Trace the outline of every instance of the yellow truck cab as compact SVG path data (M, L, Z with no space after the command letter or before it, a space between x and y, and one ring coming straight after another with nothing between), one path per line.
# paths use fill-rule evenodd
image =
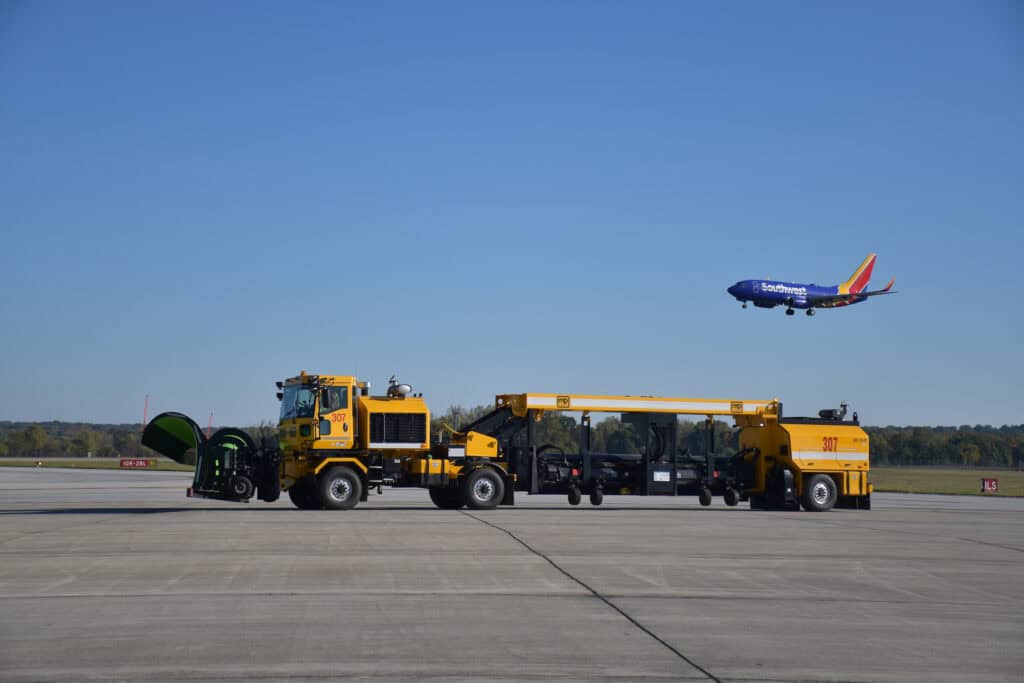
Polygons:
M429 410L421 396L412 395L411 387L392 378L385 396L369 396L369 383L359 381L353 376L311 375L304 373L278 383L278 397L281 402L278 434L281 462L281 485L296 506L302 509L344 509L353 507L361 500L366 500L369 489L390 484L402 457L429 450Z

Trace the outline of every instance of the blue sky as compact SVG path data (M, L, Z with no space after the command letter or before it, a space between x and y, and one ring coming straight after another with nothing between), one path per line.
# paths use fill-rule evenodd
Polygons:
M139 422L146 393L153 411L176 409L219 424L246 424L276 416L273 382L301 370L358 375L381 387L393 372L424 393L433 409L490 402L496 392L543 391L782 399L791 416L848 401L867 424L1016 424L1024 422L1024 324L1018 308L1024 221L1024 14L1012 2L711 2L364 3L0 2L0 320L0 419ZM843 280L871 251L879 253L873 286L896 275L899 294L809 318L740 307L724 290L739 278L768 277L828 284Z

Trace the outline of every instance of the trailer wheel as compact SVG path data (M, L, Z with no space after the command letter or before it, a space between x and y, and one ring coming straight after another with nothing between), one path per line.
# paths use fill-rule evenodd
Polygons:
M700 505L705 506L710 506L712 502L712 495L710 490L706 487L702 487L699 492L699 499Z
M337 510L354 508L358 503L362 495L362 482L359 476L350 468L346 466L336 466L330 468L319 476L318 489L320 500L325 508Z
M590 501L593 506L598 506L602 504L603 500L603 490L600 488L596 488L591 491L590 496Z
M317 510L322 509L322 506L317 498L312 479L307 477L297 482L287 491L290 499L297 509L304 510Z
M254 486L251 480L247 477L243 475L233 475L229 480L229 489L235 498L247 500L252 497L254 490Z
M826 474L816 474L810 476L806 479L800 501L805 510L816 512L826 511L834 507L838 497L837 487L833 479Z
M495 509L504 497L504 484L498 473L491 468L482 468L474 471L467 476L464 482L463 495L465 504L472 509Z
M432 502L440 509L460 509L464 504L461 498L461 493L458 489L446 488L429 488L429 495Z
M727 506L736 506L739 502L739 494L735 489L730 487L725 490L723 496L724 501Z
M582 496L581 492L579 488L575 486L570 486L568 493L568 501L570 505L574 506L578 506L582 500Z

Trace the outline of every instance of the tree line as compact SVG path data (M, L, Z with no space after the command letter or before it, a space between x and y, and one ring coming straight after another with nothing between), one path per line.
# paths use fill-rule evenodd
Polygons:
M981 425L956 427L902 426L864 427L870 438L871 461L873 465L991 467L1024 469L1024 425L996 427ZM141 428L138 424L99 424L59 422L0 422L0 457L153 457L154 453L140 444ZM590 448L594 452L617 453L640 452L645 439L629 425L612 416L592 424ZM550 444L567 452L578 451L580 439L580 424L571 414L548 412L536 426L536 436L538 445ZM486 405L467 408L452 406L444 412L432 416L431 431L435 438L452 429L461 429L490 410ZM679 428L679 448L692 453L704 453L706 436L703 422L681 420ZM724 419L714 424L715 451L724 454L734 453L737 448L737 431ZM245 428L257 443L272 442L276 432L275 424L265 420Z

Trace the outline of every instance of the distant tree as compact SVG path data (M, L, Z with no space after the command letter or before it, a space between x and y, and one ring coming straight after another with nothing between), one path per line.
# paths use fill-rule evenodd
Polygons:
M72 442L74 447L74 455L79 456L95 456L99 454L100 435L92 429L86 428L79 431L75 436Z
M23 441L26 451L26 455L33 457L40 457L44 454L44 450L49 439L47 434L39 424L32 424L24 430L23 437Z
M277 447L278 428L276 423L267 419L257 421L256 425L246 428L245 430L253 440L258 448L265 446L272 448Z

